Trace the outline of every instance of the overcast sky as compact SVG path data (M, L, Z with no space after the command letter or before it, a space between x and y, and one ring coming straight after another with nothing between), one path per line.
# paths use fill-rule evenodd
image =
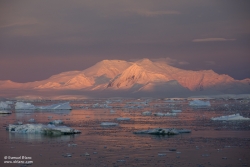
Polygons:
M131 60L144 58L165 60L175 67L192 70L211 69L220 74L227 74L237 79L250 78L250 0L244 0L240 1L234 0L114 0L44 0L40 1L28 0L16 1L0 0L0 80L9 80L20 82L42 80L64 71L83 70L104 59L114 59Z

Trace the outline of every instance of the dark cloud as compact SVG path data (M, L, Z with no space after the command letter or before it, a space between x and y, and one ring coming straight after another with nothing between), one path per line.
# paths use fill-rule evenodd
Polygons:
M184 1L146 0L123 0L119 1L113 0L73 0L69 1L57 0L31 1L33 0L13 1L2 0L0 4L0 80L10 79L23 82L43 79L59 72L70 70L82 70L103 59L121 59L125 60L145 58L156 59L168 57L176 67L195 70L212 69L220 73L226 73L238 79L250 77L249 65L250 22L249 1L225 1L207 0L203 1L197 0Z

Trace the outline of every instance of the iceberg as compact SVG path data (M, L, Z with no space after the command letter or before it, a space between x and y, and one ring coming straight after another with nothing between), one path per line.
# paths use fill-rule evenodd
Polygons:
M181 133L191 133L191 130L186 129L182 129L168 128L154 128L156 129L142 130L134 132L134 134L145 134L160 135L177 135Z
M10 109L12 108L8 105L10 104L8 100L7 102L0 102L0 109Z
M108 122L103 122L102 121L101 126L118 126L118 123Z
M195 107L210 107L211 105L209 101L208 101L194 100L192 101L190 101L189 104L190 106Z
M16 102L15 107L16 110L70 110L72 109L69 103L70 102L60 103L54 104L47 106L37 106L39 107L32 105L34 104L21 102Z
M30 103L18 102L16 102L15 107L16 110L24 110L29 109L27 110L32 110L36 109L36 107Z
M148 116L152 115L152 112L148 111L146 111L141 113L143 114L141 115Z
M10 125L6 128L9 132L16 133L34 133L32 134L39 133L53 135L73 134L81 133L80 131L66 126L57 126L49 124L48 125L38 124L24 124L20 125L8 124Z
M126 117L122 118L124 117L120 117L115 119L118 121L130 121L130 118L124 118Z
M0 114L11 114L13 112L5 110L0 110Z
M172 113L166 112L168 113L163 113L157 112L159 113L155 113L154 116L161 116L159 117L164 116L176 116L178 114L176 113Z
M49 123L51 124L58 125L59 124L63 124L63 121L61 120L54 120Z
M223 121L227 121L242 120L250 120L250 118L247 118L242 116L241 117L239 113L235 114L225 116L215 117L211 118L211 120L218 121L216 120Z
M72 110L71 106L70 106L69 102L64 102L66 103L51 104L53 105L46 106L42 106L38 107L38 109L45 110Z
M170 112L175 113L179 113L183 111L181 110L173 110Z

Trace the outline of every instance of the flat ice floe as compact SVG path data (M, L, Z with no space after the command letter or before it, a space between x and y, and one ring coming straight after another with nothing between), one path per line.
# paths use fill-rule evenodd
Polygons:
M5 110L0 110L0 114L11 114L13 112Z
M141 113L143 114L141 115L148 116L152 115L152 112L148 111L146 111Z
M134 134L146 134L161 135L176 135L182 133L191 133L191 130L186 129L182 129L168 128L154 128L156 129L142 130L134 132Z
M34 106L33 104L29 103L20 102L16 102L15 107L16 110L70 110L72 109L69 103L69 102L54 104L46 106Z
M211 105L209 101L195 100L191 101L189 103L190 106L195 107L210 107Z
M27 124L19 125L9 124L9 127L8 125L7 129L9 132L18 133L38 133L54 135L72 134L82 133L80 131L66 126L57 126L49 124L48 125L38 124Z
M250 118L248 118L241 116L237 113L238 114L234 114L225 116L215 117L211 118L211 120L217 121L215 120L224 121L229 121L233 120L231 121L236 120L250 120Z
M178 114L176 113L172 113L166 112L168 113L161 113L159 112L152 115L157 116L161 116L159 117L164 116L176 116Z
M118 123L110 122L103 122L102 121L101 126L118 126Z
M182 112L182 110L171 110L172 113L178 113Z
M130 118L120 117L115 119L118 121L130 121Z

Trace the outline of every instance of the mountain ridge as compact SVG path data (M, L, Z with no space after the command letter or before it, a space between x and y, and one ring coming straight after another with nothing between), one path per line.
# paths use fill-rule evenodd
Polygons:
M60 73L52 76L45 80L25 83L17 83L9 80L5 81L0 81L0 89L20 89L43 90L83 90L91 92L92 91L125 91L129 93L148 92L148 93L165 92L165 93L170 92L174 93L174 91L181 93L181 92L204 92L208 91L226 93L245 93L250 92L250 77L243 80L236 80L225 74L218 74L212 70L201 70L199 71L185 70L170 66L169 64L162 62L153 62L148 59L142 59L134 62L129 62L122 60L105 60L98 62L94 65L82 71L69 71Z

